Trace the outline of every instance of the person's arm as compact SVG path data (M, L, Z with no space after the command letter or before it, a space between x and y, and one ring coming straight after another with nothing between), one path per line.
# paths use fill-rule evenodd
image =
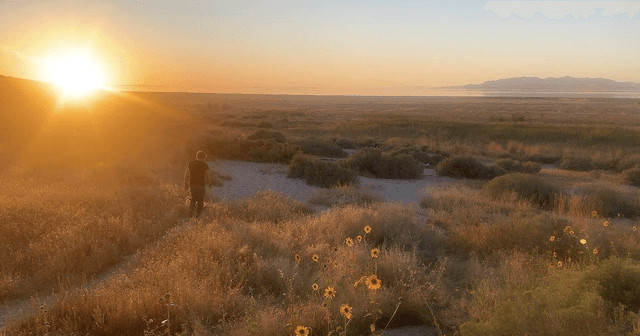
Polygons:
M189 187L190 171L188 167L185 172L184 177L185 190L189 190Z

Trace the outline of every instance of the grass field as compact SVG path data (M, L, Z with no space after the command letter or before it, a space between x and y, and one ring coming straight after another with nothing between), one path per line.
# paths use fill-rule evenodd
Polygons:
M640 105L635 100L568 99L311 97L136 94L98 99L91 106L55 109L53 102L30 107L43 121L32 127L15 113L17 101L0 108L3 115L12 111L12 122L30 136L7 135L2 141L3 168L0 183L0 312L25 302L32 308L1 327L0 335L272 335L383 334L398 326L429 325L438 335L637 335L640 331L640 231L640 191L625 182L625 171L636 166L633 158L640 155ZM268 191L243 200L209 203L201 219L189 222L181 177L187 162L200 147L220 158L285 163L315 141L322 142L333 153L333 143L358 149L373 145L393 159L392 152L409 147L426 155L468 155L488 164L500 158L549 162L533 174L511 173L488 180L461 180L449 188L431 189L417 207L382 202L374 195L359 193L356 186L342 186L317 195L312 202L330 207L317 214L311 206ZM589 170L560 169L560 160L572 156L590 160ZM37 88L12 86L16 97L29 97ZM265 138L247 138L262 128L275 132Z

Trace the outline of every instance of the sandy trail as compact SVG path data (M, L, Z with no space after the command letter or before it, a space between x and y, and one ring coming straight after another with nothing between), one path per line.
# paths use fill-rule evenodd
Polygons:
M216 199L234 200L251 196L261 190L270 190L282 193L302 202L306 203L314 192L322 191L324 189L307 185L302 180L287 178L286 173L289 166L276 164L219 160L208 164L214 171L230 175L232 180L224 182L224 186L211 188L210 191ZM399 203L417 206L428 187L444 187L452 184L454 180L450 178L435 176L434 169L425 169L423 178L416 180L406 180L376 179L359 176L360 188L364 191L373 192L381 196L386 202Z

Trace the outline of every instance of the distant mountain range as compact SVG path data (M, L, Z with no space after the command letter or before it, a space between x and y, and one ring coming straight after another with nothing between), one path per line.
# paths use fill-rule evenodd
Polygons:
M488 81L481 84L470 84L462 86L446 87L438 89L451 89L475 91L506 91L529 92L591 92L596 91L600 92L625 91L640 91L640 83L626 82L618 82L610 79L596 78L577 78L567 76L558 78L551 77L547 78L531 77L518 77Z

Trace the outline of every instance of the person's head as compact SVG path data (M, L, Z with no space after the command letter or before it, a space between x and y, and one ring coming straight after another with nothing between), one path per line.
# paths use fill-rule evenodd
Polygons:
M207 157L206 153L202 151L198 151L196 155L196 158L199 160L203 160L207 158Z

